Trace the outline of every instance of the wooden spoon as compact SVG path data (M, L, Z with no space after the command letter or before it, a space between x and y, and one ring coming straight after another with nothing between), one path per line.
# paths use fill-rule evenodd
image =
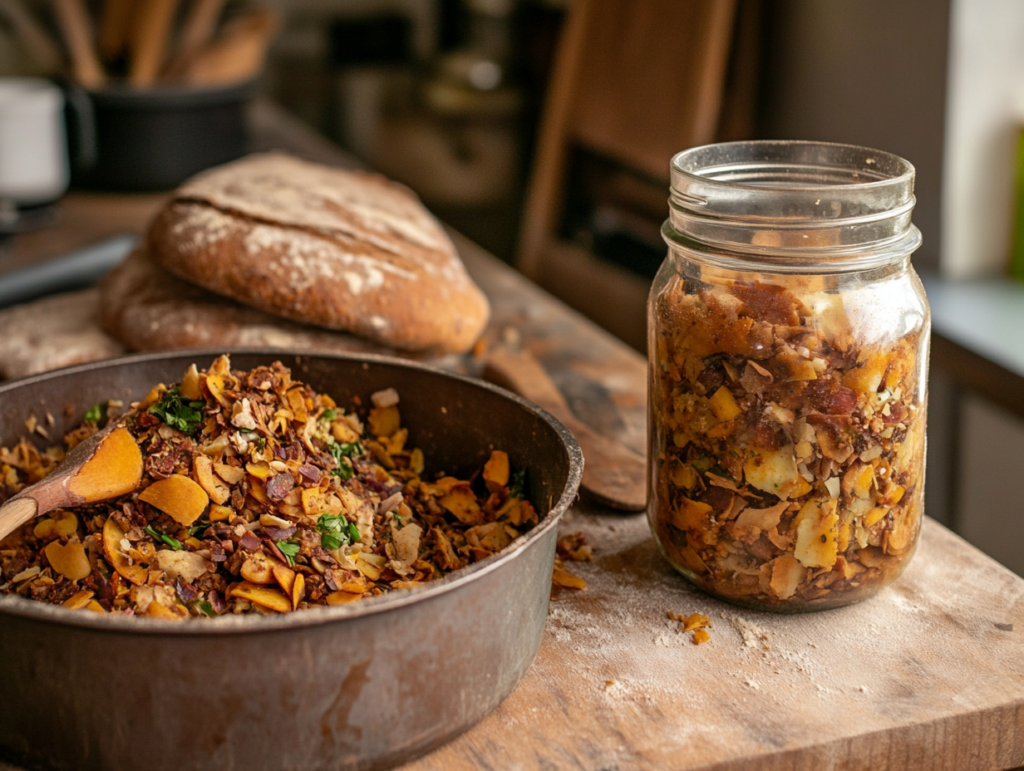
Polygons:
M100 88L105 84L106 76L93 47L93 36L91 22L83 0L52 0L58 26L65 40L71 57L74 77L83 87L90 89Z
M618 442L599 434L574 416L564 398L542 365L528 352L513 351L505 347L497 347L489 354L483 375L489 381L510 389L541 406L566 426L579 442L585 461L581 488L602 504L625 511L643 511L646 507L646 461L644 457Z
M164 62L178 5L178 0L142 0L134 19L134 28L130 47L131 51L128 81L134 86L151 86L156 80Z
M130 492L137 488L141 480L143 467L142 454L135 439L123 425L113 424L77 445L68 455L61 465L42 480L26 488L10 499L0 509L0 541L30 519L57 509L78 506L110 499Z

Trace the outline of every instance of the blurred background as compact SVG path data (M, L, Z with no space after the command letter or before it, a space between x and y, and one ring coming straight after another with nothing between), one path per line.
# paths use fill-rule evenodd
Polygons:
M259 54L247 65L260 96L277 102L370 166L414 189L435 214L640 351L644 350L646 290L665 253L658 229L666 215L669 159L689 145L750 138L812 139L872 146L906 157L917 167L915 220L925 239L913 263L936 284L1007 275L1015 249L1024 261L1020 195L1024 114L1024 2L1017 0L458 0L279 0L258 4L264 14L239 32ZM1024 455L1024 415L962 390L938 370L931 382L928 511L1016 570L1024 574L1024 516L1012 478ZM53 75L46 56L17 19L26 10L55 38L68 35L59 18L63 0L0 0L0 75ZM1024 337L1024 328L1004 323L991 333L1007 346ZM244 16L257 4L230 0L223 11L228 18ZM105 2L84 3L98 17Z

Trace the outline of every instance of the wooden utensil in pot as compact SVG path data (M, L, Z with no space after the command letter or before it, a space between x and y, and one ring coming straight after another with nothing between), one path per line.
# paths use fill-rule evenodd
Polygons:
M42 480L24 489L0 507L0 540L34 517L58 509L99 502L125 494L137 488L141 480L143 467L142 455L137 443L127 428L116 422L74 447L60 466Z
M129 71L129 81L133 86L148 86L154 83L165 61L171 30L178 5L178 0L140 0L141 6L137 9L131 45L131 59Z
M131 38L136 7L136 0L104 0L100 24L98 45L101 54L106 61L110 62L115 60L127 51Z
M0 0L0 18L6 21L16 37L35 60L49 74L57 73L62 68L62 55L56 42L25 7L22 0Z
M83 0L52 0L57 22L71 56L74 79L83 86L90 89L102 87L107 79L93 47L92 26Z
M577 419L572 413L563 396L539 361L526 351L515 351L499 345L490 351L483 375L485 379L515 392L546 410L567 427L580 444L585 460L581 488L602 504L625 511L642 511L646 506L646 459L619 442L601 435Z
M265 60L267 50L279 24L279 17L272 11L261 9L246 14L232 21L216 41L197 53L187 65L182 75L183 82L198 86L224 85L242 82L258 75Z
M167 69L165 75L168 80L180 79L187 70L190 63L198 53L210 43L214 36L217 24L226 0L192 0L182 27L177 51Z

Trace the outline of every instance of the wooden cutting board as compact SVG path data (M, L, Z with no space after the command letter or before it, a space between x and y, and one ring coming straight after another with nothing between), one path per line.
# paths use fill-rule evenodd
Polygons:
M919 551L901 579L873 599L848 608L793 616L774 615L739 609L699 593L667 566L651 540L645 518L570 513L563 530L582 530L595 548L594 564L568 564L589 586L578 594L563 592L553 604L537 660L517 689L495 712L458 740L405 767L406 771L457 771L461 769L686 769L808 771L885 771L1001 769L1024 765L1024 581L931 520L926 521ZM711 642L696 646L665 613L705 613L711 620Z

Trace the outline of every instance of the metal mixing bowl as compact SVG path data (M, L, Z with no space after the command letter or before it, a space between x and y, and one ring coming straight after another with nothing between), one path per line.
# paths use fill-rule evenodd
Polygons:
M280 360L299 378L345 405L350 397L394 386L400 394L402 419L416 445L423 448L429 471L467 472L480 467L493 449L506 450L514 466L526 466L529 498L544 516L538 526L496 555L427 586L341 606L274 617L233 617L204 622L166 622L76 611L0 595L0 755L27 766L60 769L273 769L383 768L418 756L460 734L487 714L509 694L534 660L547 614L558 519L573 501L581 478L582 455L570 432L546 413L501 388L427 367L385 357L299 356L263 351L240 351L232 355L233 368L246 369ZM78 424L89 405L110 398L137 400L155 383L177 381L191 362L206 367L215 353L172 353L142 355L75 367L0 386L0 444L9 445L24 435L27 415L55 416L54 437Z

